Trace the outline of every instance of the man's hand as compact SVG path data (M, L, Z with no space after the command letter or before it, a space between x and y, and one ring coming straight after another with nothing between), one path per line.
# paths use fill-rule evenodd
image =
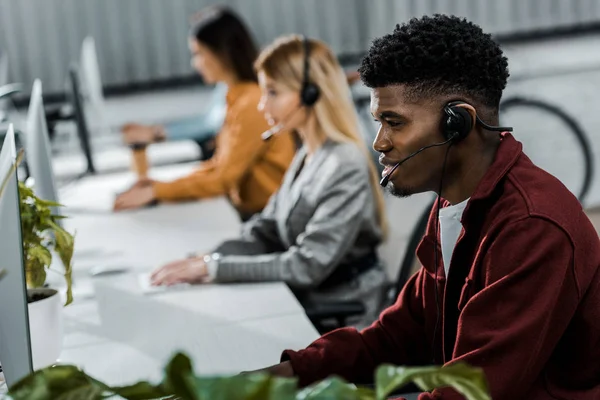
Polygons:
M123 125L122 129L123 137L125 142L129 145L138 144L138 145L142 144L146 145L155 142L160 141L164 139L164 134L163 130L160 126L150 125L145 125L133 123Z
M137 209L150 204L156 199L151 181L146 180L137 183L130 189L117 197L114 204L114 211L118 211L132 209Z
M168 286L181 283L203 283L208 277L208 269L202 257L194 257L170 263L154 271L151 276L151 284L155 286Z

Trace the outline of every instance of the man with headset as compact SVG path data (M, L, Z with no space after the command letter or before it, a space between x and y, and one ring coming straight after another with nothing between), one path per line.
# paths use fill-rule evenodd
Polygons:
M410 365L449 364L461 361L484 369L493 399L600 399L600 240L576 198L555 178L532 164L508 129L498 127L498 107L508 76L507 61L498 45L477 26L463 19L438 15L414 19L374 42L359 67L362 81L372 89L371 110L381 126L374 144L384 168L382 181L398 197L432 190L440 195L432 210L425 235L416 253L423 267L408 282L394 305L383 312L378 320L361 332L347 327L327 334L302 351L284 351L281 363L266 370L273 374L298 377L303 386L335 374L357 384L372 382L375 369L381 364ZM447 388L419 395L419 399L463 399L459 392Z

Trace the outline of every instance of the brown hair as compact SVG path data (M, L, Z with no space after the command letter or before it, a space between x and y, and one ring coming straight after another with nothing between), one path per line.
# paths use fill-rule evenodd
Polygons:
M214 5L205 8L193 15L190 36L207 47L220 58L222 62L232 70L240 81L247 81L258 82L253 64L258 54L258 50L249 31L239 17L229 8L219 5Z

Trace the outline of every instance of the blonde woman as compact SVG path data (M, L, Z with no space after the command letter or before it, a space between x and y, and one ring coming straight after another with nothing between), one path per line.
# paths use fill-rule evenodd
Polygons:
M171 263L155 271L151 278L154 285L171 285L179 283L285 281L304 300L362 300L368 310L365 321L374 321L382 296L382 288L386 282L385 274L377 258L376 249L386 234L384 204L375 167L358 131L358 123L345 75L332 52L324 43L294 35L280 38L262 52L255 64L262 93L260 107L275 132L296 131L303 144L286 173L281 188L270 199L265 210L246 223L239 239L224 242L210 254Z

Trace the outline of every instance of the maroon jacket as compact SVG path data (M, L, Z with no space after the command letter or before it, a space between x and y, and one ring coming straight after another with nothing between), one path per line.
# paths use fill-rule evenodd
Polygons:
M464 228L455 247L447 280L444 273L440 248L435 236L432 211L426 233L416 252L423 268L409 280L394 305L383 312L378 321L361 332L348 328L337 330L322 337L302 351L285 351L281 359L290 361L303 386L334 374L356 383L372 382L374 371L380 364L411 365L430 365L435 355L436 364L463 361L484 369L494 400L600 399L600 242L597 234L578 201L557 179L535 166L522 151L522 145L509 134L504 135L493 163L473 194L463 213L462 222ZM438 399L463 399L454 389L446 388L420 395L419 400ZM438 271L437 288L442 309L436 343L432 346L436 316L435 289L435 267ZM438 265L434 265L434 246L439 250Z

